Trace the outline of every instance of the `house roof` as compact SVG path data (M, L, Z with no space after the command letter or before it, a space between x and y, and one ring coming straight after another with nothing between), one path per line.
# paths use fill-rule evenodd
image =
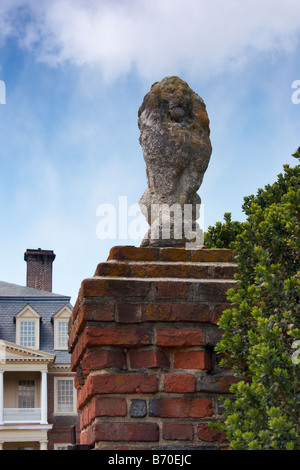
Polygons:
M40 317L40 350L47 353L55 354L55 363L66 364L70 362L70 355L67 350L54 350L54 335L53 316L65 306L72 310L72 306L70 303L70 297L65 295L57 294L50 292L18 285L6 282L0 281L0 339L14 344L16 337L16 328L15 317L24 307L30 305Z
M15 298L22 299L52 299L50 300L58 299L62 299L62 298L70 300L70 297L63 295L41 290L19 285L14 284L2 281L0 281L0 301L5 299L6 300L10 298L17 299Z

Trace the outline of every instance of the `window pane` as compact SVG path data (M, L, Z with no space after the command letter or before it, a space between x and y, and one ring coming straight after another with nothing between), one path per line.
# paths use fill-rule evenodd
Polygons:
M57 411L60 412L72 413L73 411L73 380L71 379L59 379L57 382Z
M21 408L34 408L34 381L30 380L21 380L19 381L18 394L18 407Z
M68 322L66 321L59 321L58 324L58 348L66 348L68 343Z
M55 448L55 450L68 450L68 448L69 444L57 444Z
M20 328L20 342L21 346L30 347L35 347L35 322L33 321L21 321Z

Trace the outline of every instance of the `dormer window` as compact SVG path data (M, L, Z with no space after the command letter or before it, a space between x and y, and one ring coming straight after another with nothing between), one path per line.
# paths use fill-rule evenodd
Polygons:
M69 319L71 315L71 309L65 306L59 310L53 317L54 325L54 349L59 350L68 350L68 327Z
M35 349L39 349L40 331L40 315L31 307L27 304L16 316L16 343L22 346L31 348Z

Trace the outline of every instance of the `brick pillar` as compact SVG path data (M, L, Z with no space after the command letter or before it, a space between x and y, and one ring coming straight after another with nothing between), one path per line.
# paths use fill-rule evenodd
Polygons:
M225 446L224 437L213 431L206 423L221 417L218 397L229 393L229 388L234 379L231 371L220 369L213 348L222 335L216 323L223 309L227 308L226 291L236 285L233 276L236 269L233 250L186 250L182 248L155 248L113 247L107 261L98 265L94 277L84 280L70 321L70 334L69 347L72 371L76 371L76 386L78 390L78 409L80 413L81 442L102 449L190 449L221 448Z

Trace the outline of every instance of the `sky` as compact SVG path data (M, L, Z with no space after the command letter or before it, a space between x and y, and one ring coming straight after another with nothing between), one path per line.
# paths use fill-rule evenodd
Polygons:
M115 208L117 220L121 217L135 221L134 210L147 185L146 172L137 124L138 110L151 85L167 76L178 75L205 101L210 122L212 153L209 165L199 192L204 210L204 229L222 220L225 212L231 212L233 220L246 220L242 208L244 197L256 193L258 189L274 182L286 163L294 166L297 162L291 155L300 145L300 0L92 0L0 0L0 247L0 280L21 285L26 285L26 266L24 255L27 248L53 250L56 255L53 267L53 292L70 296L74 305L82 281L94 274L97 264L106 260L111 247L118 245L139 245L147 225L140 224L140 239L117 229L113 236L100 239L98 229L105 204Z

